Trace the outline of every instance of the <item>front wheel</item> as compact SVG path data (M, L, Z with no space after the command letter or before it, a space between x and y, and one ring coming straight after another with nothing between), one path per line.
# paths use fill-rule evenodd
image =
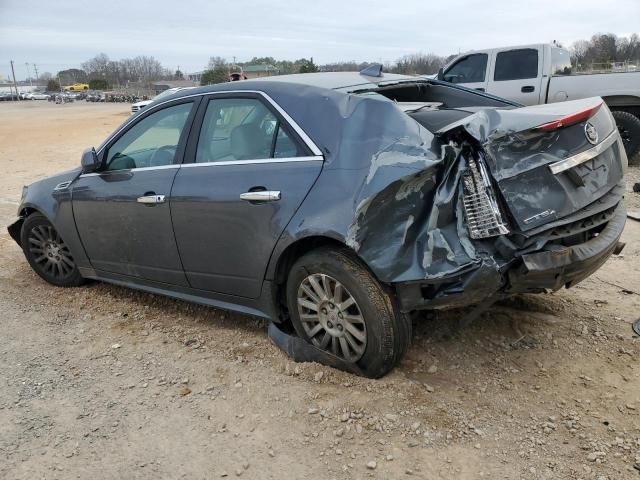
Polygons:
M287 283L287 303L293 326L299 336L316 347L337 357L344 362L356 365L363 375L372 378L382 377L399 363L411 342L411 323L409 317L399 311L394 298L349 251L324 248L305 254L292 266Z
M50 222L42 214L34 213L24 221L21 231L21 243L26 259L34 271L46 281L56 286L69 287L82 285L83 280L68 247Z
M621 137L630 163L635 161L635 157L640 151L640 118L628 112L620 110L611 112L616 122L619 133Z

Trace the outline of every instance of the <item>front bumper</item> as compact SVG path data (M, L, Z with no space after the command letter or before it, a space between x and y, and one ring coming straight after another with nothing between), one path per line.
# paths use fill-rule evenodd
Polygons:
M22 224L24 223L24 218L20 217L13 223L7 227L8 233L14 240L17 244L21 246L21 240L20 240Z
M612 253L621 247L619 241L625 225L626 213L624 203L620 202L602 231L595 237L583 243L568 247L553 245L536 252L522 255L502 266L489 257L465 272L461 272L452 277L440 278L437 282L431 281L398 283L394 284L401 311L406 312L414 310L459 307L477 304L490 297L503 296L520 293L537 293L571 287L589 276L603 265Z

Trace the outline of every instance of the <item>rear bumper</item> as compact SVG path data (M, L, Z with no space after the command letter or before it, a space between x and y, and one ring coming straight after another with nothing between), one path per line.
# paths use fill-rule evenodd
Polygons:
M487 260L468 270L453 277L439 279L437 283L431 281L398 283L394 285L401 310L405 312L414 310L459 307L477 304L490 297L503 296L519 293L538 293L573 286L590 275L602 266L619 245L619 240L625 226L626 212L623 202L620 202L606 226L597 236L586 242L569 247L554 246L537 252L523 255L501 266L495 261Z
M568 288L576 284L590 275L602 266L618 246L626 221L626 210L622 201L616 209L612 217L600 234L587 242L570 247L565 247L561 249L538 252L522 256L522 262L518 267L508 271L509 286L506 293L521 293L539 290L556 290L564 286Z

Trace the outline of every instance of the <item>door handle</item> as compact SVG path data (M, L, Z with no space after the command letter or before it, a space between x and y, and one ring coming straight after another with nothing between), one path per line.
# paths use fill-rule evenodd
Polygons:
M475 90L483 92L485 92L485 88L479 87L480 88L475 88Z
M151 205L160 204L165 202L165 195L148 194L137 198L137 202L142 204Z
M266 202L277 201L281 199L281 192L279 191L259 190L261 191L251 191L240 194L240 199L247 201L254 202Z
M521 92L524 93L531 93L535 91L535 87L533 86L524 86L521 88Z

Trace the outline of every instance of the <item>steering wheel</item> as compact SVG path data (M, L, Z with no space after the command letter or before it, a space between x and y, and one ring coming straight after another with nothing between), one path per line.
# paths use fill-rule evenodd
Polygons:
M158 166L170 165L173 161L175 156L176 146L167 145L159 148L154 151L149 160L149 167Z

